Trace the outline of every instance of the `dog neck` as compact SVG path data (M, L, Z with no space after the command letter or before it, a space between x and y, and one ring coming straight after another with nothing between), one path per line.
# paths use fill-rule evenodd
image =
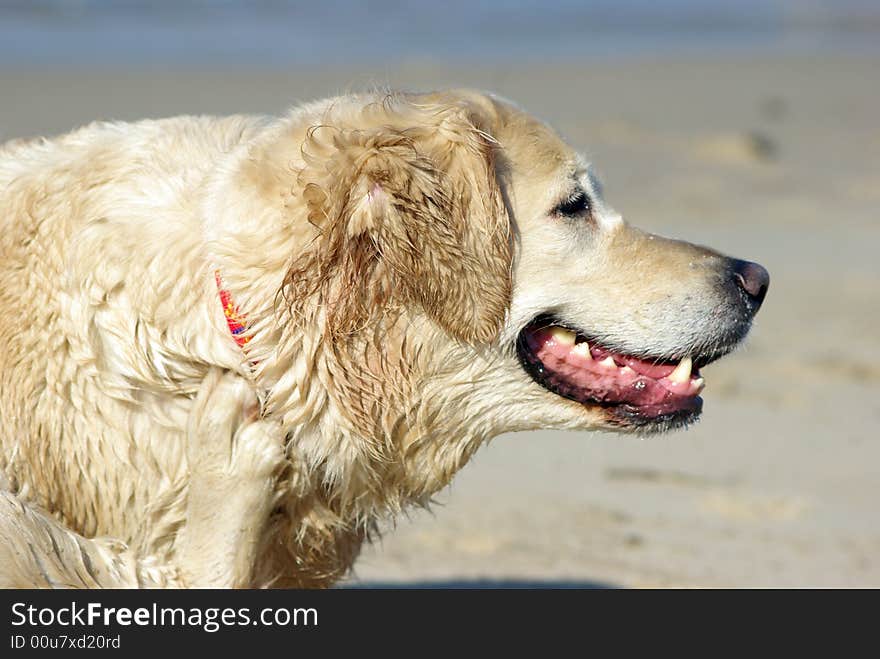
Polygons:
M290 475L278 480L279 512L274 522L276 546L290 545L289 556L303 556L296 544L336 543L343 535L356 545L381 519L391 517L409 505L426 505L485 440L499 430L491 420L498 416L489 397L473 397L473 383L482 381L482 357L453 341L424 316L405 309L388 310L376 323L344 338L326 335L325 308L319 299L291 300L284 281L292 256L307 250L316 233L301 205L301 193L293 190L280 171L255 181L251 166L267 136L227 154L228 161L216 170L211 187L210 205L203 208L208 259L217 270L214 276L228 331L245 355L248 375L264 394L263 415L279 422L284 430ZM269 137L283 134L278 126L267 129ZM330 570L326 565L313 571Z

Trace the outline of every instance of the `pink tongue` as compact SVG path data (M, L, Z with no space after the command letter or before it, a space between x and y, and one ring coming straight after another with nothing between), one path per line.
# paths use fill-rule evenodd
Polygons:
M590 360L573 352L572 346L560 343L554 338L550 329L542 329L527 335L529 348L544 366L545 372L556 389L565 396L580 400L588 399L611 403L627 403L641 407L656 408L657 413L676 407L675 402L694 398L672 391L669 381L665 379L666 387L658 381L671 373L675 367L667 364L660 365L630 357L618 355L602 348L592 348ZM617 363L628 366L632 371L624 371L619 367L604 366L599 362L610 355Z

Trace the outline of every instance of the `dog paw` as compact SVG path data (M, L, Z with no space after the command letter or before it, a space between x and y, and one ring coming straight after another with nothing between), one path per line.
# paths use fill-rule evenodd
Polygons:
M234 438L230 471L243 476L248 476L255 479L265 479L280 471L284 457L283 445L284 435L280 425L275 421L260 420L248 423L240 427Z
M240 490L243 485L270 478L283 464L284 433L277 422L260 418L260 403L256 392L249 381L233 373L216 370L208 374L200 390L190 414L188 433L188 457L191 475L195 482L203 482L206 478L224 490L232 488Z

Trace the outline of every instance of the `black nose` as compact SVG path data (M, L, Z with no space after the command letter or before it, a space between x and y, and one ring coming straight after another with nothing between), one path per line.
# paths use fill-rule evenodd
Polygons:
M753 262L738 260L733 260L732 269L733 273L738 285L747 295L751 303L752 309L752 313L756 313L760 307L766 295L770 279L768 271L762 266Z

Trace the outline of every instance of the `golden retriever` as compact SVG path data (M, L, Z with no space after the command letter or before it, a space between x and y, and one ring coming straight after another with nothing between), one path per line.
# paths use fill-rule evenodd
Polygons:
M2 586L121 587L144 586L327 586L344 576L379 520L430 500L489 438L503 432L542 428L652 432L683 426L700 415L701 367L728 352L745 336L770 281L762 266L631 229L605 202L584 161L546 125L501 98L470 91L349 95L300 106L285 117L184 117L136 123L97 123L56 139L12 142L0 148L0 580Z

